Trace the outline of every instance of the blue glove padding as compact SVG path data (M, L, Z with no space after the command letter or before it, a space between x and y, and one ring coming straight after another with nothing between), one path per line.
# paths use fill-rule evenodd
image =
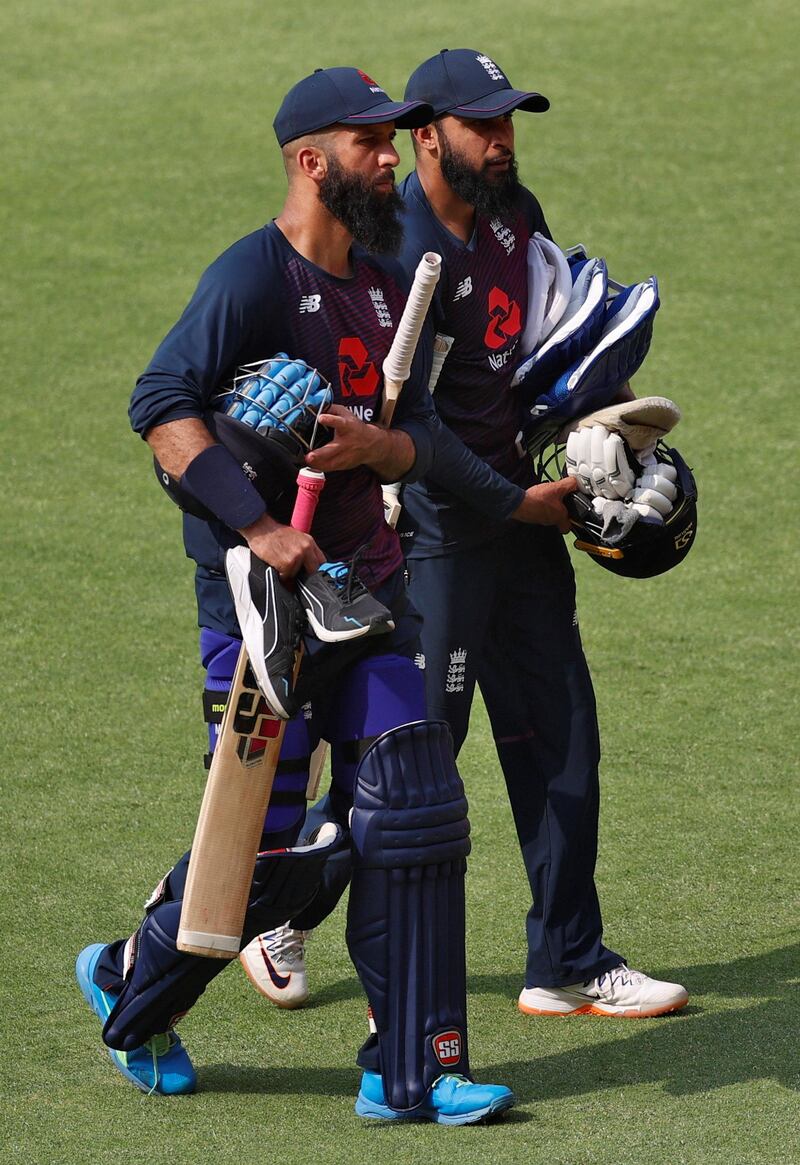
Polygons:
M284 353L280 353L261 365L255 373L237 380L233 393L234 399L227 409L228 415L262 433L274 428L290 429L308 414L312 420L330 403L332 396L330 385L316 370L311 368L303 360L292 360Z

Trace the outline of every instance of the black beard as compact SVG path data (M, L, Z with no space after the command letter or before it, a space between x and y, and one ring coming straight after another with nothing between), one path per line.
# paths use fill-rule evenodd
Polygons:
M515 156L511 156L507 170L503 173L492 176L486 165L476 170L461 152L454 148L439 125L440 164L442 175L455 194L465 202L474 207L478 214L488 217L504 216L514 208L520 187Z
M403 227L399 215L403 203L396 189L389 194L378 191L361 175L345 170L336 157L328 155L328 172L319 187L320 200L330 213L336 217L349 232L355 241L368 251L385 254L396 254L402 241Z

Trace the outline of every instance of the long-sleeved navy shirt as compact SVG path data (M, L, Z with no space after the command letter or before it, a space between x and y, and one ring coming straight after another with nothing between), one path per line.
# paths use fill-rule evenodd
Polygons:
M199 418L242 365L266 359L282 351L317 368L332 384L334 402L346 406L366 422L378 418L382 388L381 370L406 299L408 282L398 262L369 254L353 246L353 275L337 279L298 254L273 222L231 245L204 273L195 292L179 320L164 339L135 387L130 406L131 426L143 436L156 425L183 418ZM315 518L313 535L330 560L348 559L362 545L368 546L358 568L368 586L377 585L403 562L397 535L384 522L380 480L373 471L364 467L329 473ZM417 458L405 480L415 480L431 466L437 433L441 432L427 389L426 354L421 351L396 408L394 427L405 430L414 442ZM206 570L222 572L224 550L239 538L220 523L184 517L184 538L187 554Z
M452 234L437 218L414 171L398 187L405 201L403 244L399 258L409 276L426 250L441 253L443 262L426 329L426 343L430 348L434 333L443 333L455 340L438 378L434 398L437 413L446 427L475 457L458 457L451 442L439 440L435 460L423 479L405 489L406 525L414 531L405 548L409 557L424 557L475 544L497 535L533 480L530 458L520 456L515 440L523 424L523 410L510 383L522 353L518 349L527 310L527 244L536 230L551 238L540 204L531 192L521 187L516 208L502 218L477 217L472 238L466 243Z

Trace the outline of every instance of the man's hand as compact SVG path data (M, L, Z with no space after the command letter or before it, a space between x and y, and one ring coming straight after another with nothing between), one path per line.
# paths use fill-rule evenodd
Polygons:
M307 454L305 460L309 467L325 472L350 469L363 465L369 467L385 480L393 481L402 478L415 462L416 452L412 439L403 430L387 430L360 420L346 407L332 404L319 417L319 422L334 431L332 440Z
M570 517L564 505L564 498L578 488L578 484L573 478L564 478L554 482L547 482L530 487L526 492L523 501L511 516L515 520L531 524L555 526L564 534L570 531Z
M266 514L250 526L238 531L246 540L252 552L277 570L282 580L292 578L302 569L312 574L325 560L325 556L311 536L290 526L282 525Z

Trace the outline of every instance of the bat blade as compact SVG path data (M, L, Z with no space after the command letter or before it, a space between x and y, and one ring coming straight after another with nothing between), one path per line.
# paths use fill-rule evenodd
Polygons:
M287 722L272 713L257 686L244 648L242 647L216 746L196 829L187 876L177 944L180 950L210 957L233 958L238 954L254 864Z
M213 757L196 829L188 869L177 942L179 950L203 956L230 959L238 955L259 844L287 722L274 715L257 686L246 652L242 645ZM303 469L298 480L298 494L291 525L309 531L324 475ZM295 658L295 680L300 663L300 651Z

